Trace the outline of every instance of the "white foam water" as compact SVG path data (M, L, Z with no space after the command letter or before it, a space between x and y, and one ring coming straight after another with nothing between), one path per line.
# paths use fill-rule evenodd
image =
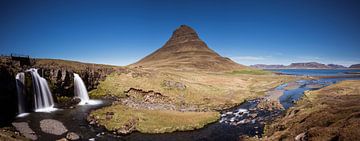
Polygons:
M36 112L50 112L56 110L56 108L54 108L54 103L53 99L52 94L48 86L46 79L45 79L39 75L37 69L32 68L27 71L30 72L30 73L32 77L34 95L35 109Z
M88 94L86 87L83 81L79 75L75 73L74 74L74 91L75 97L76 97L80 98L81 102L80 101L79 105L94 105L101 104L101 101L99 100L90 100Z

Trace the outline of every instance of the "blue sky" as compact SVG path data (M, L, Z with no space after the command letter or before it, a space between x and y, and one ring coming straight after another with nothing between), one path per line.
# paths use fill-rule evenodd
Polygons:
M97 63L120 65L125 65L135 62L159 48L166 42L176 28L182 24L187 24L195 29L208 46L223 56L229 57L239 63L247 65L260 63L265 64L288 64L292 62L302 62L315 61L323 63L336 63L346 65L360 63L360 1L352 0L251 0L244 1L238 0L221 0L215 1L193 0L58 0L0 0L0 54L7 55L11 53L25 54L35 57L65 59Z

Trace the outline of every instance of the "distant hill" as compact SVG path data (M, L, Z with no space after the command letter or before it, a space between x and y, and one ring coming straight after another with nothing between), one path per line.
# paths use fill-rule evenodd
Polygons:
M251 65L249 66L254 68L261 69L283 69L287 67L283 65L269 65L261 64L257 64L255 65Z
M350 68L359 68L360 70L360 64L354 64L349 67Z
M327 66L331 67L329 68L338 69L345 69L348 67L342 66L344 65L332 64L328 64Z
M219 71L223 71L248 68L246 66L238 64L228 58L220 56L220 55L208 47L205 42L201 40L195 30L190 27L186 25L182 25L174 31L170 39L166 42L164 46L149 55L137 62L129 66L135 67L154 68L172 68L184 70L200 70Z
M326 65L321 63L315 62L306 62L302 63L293 63L287 66L283 65L269 65L261 64L251 65L250 67L261 69L344 69L348 67L346 67L341 65L335 64L330 64Z
M291 63L288 67L288 68L295 69L328 69L332 68L328 66L327 65L315 62L308 62L304 63Z

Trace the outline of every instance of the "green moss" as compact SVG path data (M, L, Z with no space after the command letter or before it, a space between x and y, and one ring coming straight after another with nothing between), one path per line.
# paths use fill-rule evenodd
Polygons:
M65 103L72 100L72 97L62 96L58 97L57 96L58 103Z

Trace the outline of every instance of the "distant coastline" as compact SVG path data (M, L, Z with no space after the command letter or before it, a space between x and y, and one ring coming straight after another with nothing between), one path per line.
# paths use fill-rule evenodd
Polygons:
M260 69L265 69L263 70L270 69L328 69L332 70L333 69L340 70L344 69L349 70L356 69L360 69L360 65L358 64L354 64L349 67L346 67L342 65L336 64L324 64L316 62L305 62L301 63L292 63L289 65L281 65L277 64L273 65L260 64L250 65L250 67Z

